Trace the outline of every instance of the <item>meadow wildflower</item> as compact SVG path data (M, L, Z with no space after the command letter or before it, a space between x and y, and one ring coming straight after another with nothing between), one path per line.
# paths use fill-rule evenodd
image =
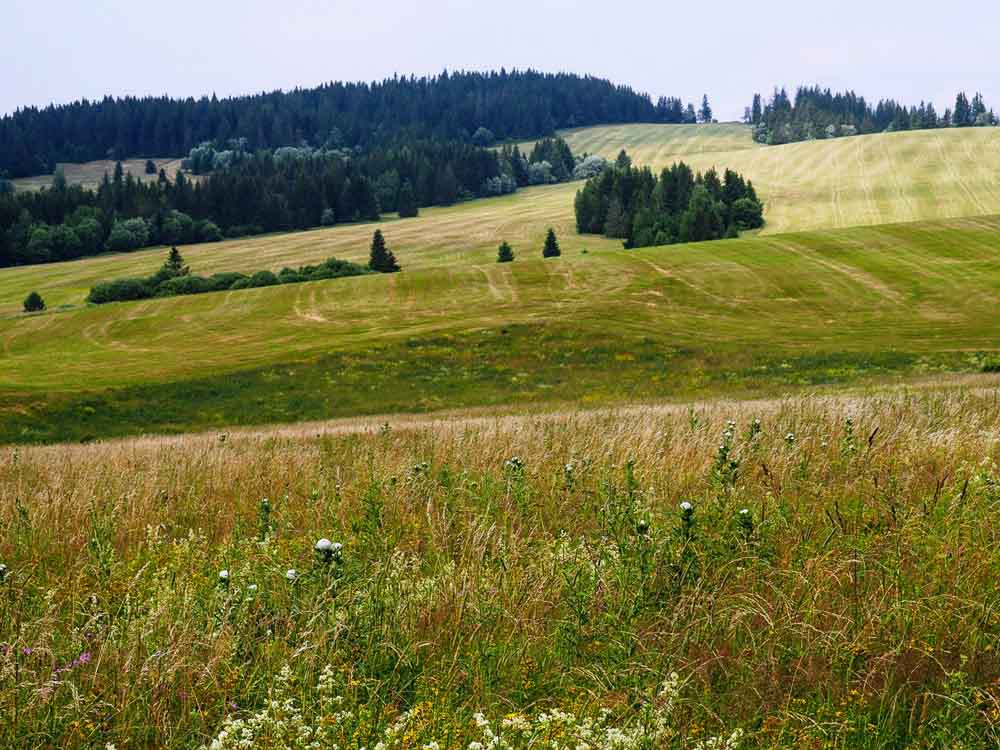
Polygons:
M228 585L230 574L227 569L223 569L219 571L218 576L219 583L222 585Z
M343 546L340 542L332 542L328 539L322 538L315 543L315 549L322 561L327 563L331 561L341 562Z
M682 512L687 513L693 511L693 505L687 501L683 501L679 506Z
M290 569L286 572L285 576L288 581L293 582L297 579L298 575L295 569Z
M0 583L5 582L8 574L8 567L4 564L0 564Z

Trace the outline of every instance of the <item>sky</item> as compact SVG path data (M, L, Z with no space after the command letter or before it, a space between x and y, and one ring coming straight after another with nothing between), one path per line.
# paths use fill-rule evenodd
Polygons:
M0 114L22 107L114 95L221 96L314 85L331 80L377 80L395 73L423 75L443 71L524 68L594 74L657 96L668 95L697 103L706 92L719 120L739 119L754 92L805 83L852 90L871 99L891 97L909 105L932 100L940 111L953 104L957 90L982 91L989 105L1000 111L1000 3L985 0L940 2L881 0L822 2L798 0L688 2L619 0L517 0L465 2L454 0L239 0L89 0L0 0Z

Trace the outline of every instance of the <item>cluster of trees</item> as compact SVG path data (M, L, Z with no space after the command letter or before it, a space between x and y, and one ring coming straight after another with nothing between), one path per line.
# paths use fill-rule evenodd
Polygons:
M751 183L735 172L727 169L721 179L714 169L698 175L683 162L666 169L657 177L647 168L633 168L627 155L622 151L614 167L589 180L576 196L575 207L577 228L580 233L603 234L608 237L623 239L626 248L710 240L738 236L738 231L763 227L763 207Z
M173 99L168 97L110 98L42 108L26 107L0 119L0 171L18 177L50 173L58 162L83 162L97 159L184 154L205 142L223 143L243 138L251 151L303 145L326 149L369 147L405 140L453 140L487 147L497 140L525 139L548 135L560 128L627 122L694 122L694 106L683 107L679 99L662 98L654 104L649 96L599 78L566 74L546 74L530 70L493 72L446 72L434 77L396 77L373 83L330 83L318 87L229 98Z
M231 141L222 151L207 143L194 148L186 163L194 171L213 170L196 180L180 172L172 182L161 169L158 180L144 182L124 173L120 163L95 191L69 185L58 171L51 187L42 191L0 193L0 267L74 259L106 251L127 251L148 246L190 244L246 235L378 219L383 212L398 211L401 217L416 217L421 206L448 205L465 199L510 193L522 186L587 177L605 168L601 157L576 158L562 139L544 139L526 157L517 146L494 150L456 141L417 140L363 152L292 147L250 153L242 141Z
M222 291L245 289L339 278L376 273L391 273L401 270L392 252L387 248L381 232L376 231L372 244L369 265L363 266L332 257L318 265L302 266L296 269L285 267L276 274L268 270L258 271L249 275L236 272L225 272L206 277L193 275L175 246L171 249L162 267L152 276L141 278L124 278L96 284L89 292L86 302L96 304ZM25 312L45 310L44 303L34 291L25 302Z
M785 89L776 90L766 104L760 94L755 94L752 105L745 110L745 121L754 126L754 139L761 143L774 145L798 141L891 131L998 125L997 118L978 93L970 100L963 91L957 95L954 109L947 109L940 116L932 103L921 102L919 106L908 107L891 100L881 100L874 106L853 92L837 93L817 87L799 87L792 101Z
M546 258L561 257L561 250L554 229L548 228L542 251L542 257ZM508 263L515 261L515 256L512 246L505 240L498 246L497 263Z

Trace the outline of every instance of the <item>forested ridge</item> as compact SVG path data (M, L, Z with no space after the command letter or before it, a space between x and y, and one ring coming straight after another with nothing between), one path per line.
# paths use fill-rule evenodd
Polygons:
M125 173L120 162L95 190L71 185L57 172L51 187L37 191L0 191L0 267L69 260L106 251L128 251L159 244L178 245L219 240L223 238L379 219L383 212L398 212L401 217L416 217L421 206L447 206L462 200L513 193L520 187L587 178L603 170L607 162L599 156L575 156L562 139L546 137L525 154L515 145L492 149L459 141L413 140L368 150L292 147L248 152L242 141L232 141L224 151L207 144L195 147L184 164L200 178L181 172L171 181L162 170L157 180L143 181Z
M774 145L800 141L885 132L953 127L996 126L998 120L992 109L988 108L981 94L977 93L970 99L964 91L957 94L954 107L939 114L933 103L922 101L918 106L907 106L887 98L874 105L852 91L838 93L816 87L798 87L793 100L784 88L774 91L769 101L765 101L759 93L754 95L752 105L746 108L744 120L754 128L753 137L757 142Z
M694 118L694 108L667 96L654 103L648 95L597 77L512 70L495 72L457 72L428 77L396 77L373 83L332 82L316 87L225 98L115 97L40 108L26 107L0 119L0 171L14 177L51 173L58 162L83 162L98 159L180 155L207 141L219 145L242 138L250 150L306 145L315 148L370 147L400 140L429 139L471 142L481 128L498 140L541 137L561 128L625 122L686 122Z

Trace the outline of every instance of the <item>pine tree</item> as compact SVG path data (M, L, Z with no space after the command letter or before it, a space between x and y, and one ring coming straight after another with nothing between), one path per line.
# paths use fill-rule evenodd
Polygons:
M713 112L708 100L707 93L703 97L701 107L699 111L699 118L702 123L711 123L713 120Z
M42 298L37 291L32 291L24 301L23 306L25 312L30 313L43 311L47 308Z
M514 261L514 253L509 243L505 240L499 245L498 252L497 263L506 263Z
M553 229L549 227L543 249L543 258L559 257L561 253L555 233Z
M964 92L960 92L956 98L955 109L952 118L953 125L956 127L964 127L970 125L972 121L971 114L971 108L967 97Z
M183 257L176 247L172 247L162 268L162 271L172 277L184 276L189 275L190 271L189 267L184 265Z
M147 160L145 163L145 175L157 175L157 170L155 162L151 160Z
M615 195L610 199L604 224L604 232L607 237L622 239L628 236L629 228L629 223L628 218L618 197Z
M397 272L401 270L393 254L387 247L383 236L380 230L375 230L371 246L369 266L370 269L381 273L390 273Z
M419 215L419 208L411 181L407 180L402 183L397 201L398 205L398 213L401 218L411 218Z

